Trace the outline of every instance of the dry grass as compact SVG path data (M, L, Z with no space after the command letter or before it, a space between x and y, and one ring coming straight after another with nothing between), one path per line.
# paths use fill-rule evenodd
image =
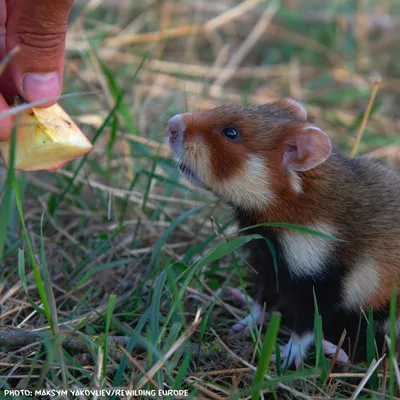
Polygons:
M397 52L400 29L400 7L393 1L322 2L313 0L260 1L116 1L76 2L68 35L65 92L78 94L61 102L97 145L82 165L79 159L55 173L17 174L29 238L44 281L48 270L51 287L44 288L54 331L71 337L72 333L91 339L84 349L76 345L60 350L60 342L45 340L11 348L0 347L0 388L20 388L173 388L176 379L180 388L188 388L191 398L234 398L234 393L242 391L238 398L251 398L251 393L242 392L252 385L258 361L253 362L254 342L226 342L226 328L245 313L216 294L228 284L252 289L251 278L240 248L205 264L206 256L234 230L229 212L205 192L188 187L175 170L165 143L165 123L175 112L213 107L223 103L262 103L287 95L303 101L318 124L333 136L340 149L350 153L376 78L383 79L357 152L377 157L395 168L399 166L400 57ZM4 260L0 272L0 327L49 334L49 320L43 312L43 299L39 295L16 207L11 209ZM277 377L275 367L271 364L262 390L264 398L384 398L389 391L387 358L370 365L354 365L344 373L332 372L323 380L311 359L306 370ZM110 352L104 352L105 340L119 335L128 338L124 343L110 343ZM115 114L109 114L121 93L125 95ZM21 267L20 248L25 250L25 268ZM367 380L376 370L378 385ZM284 341L289 333L282 327L279 337ZM133 78L144 57L150 51L134 81ZM43 212L43 237L40 231ZM200 306L201 317L195 317ZM7 174L2 168L2 181Z

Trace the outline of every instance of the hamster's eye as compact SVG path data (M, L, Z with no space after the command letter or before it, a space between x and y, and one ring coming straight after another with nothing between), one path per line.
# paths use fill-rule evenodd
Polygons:
M233 127L227 127L223 129L222 130L222 134L227 138L231 140L235 141L239 139L239 133L237 129Z

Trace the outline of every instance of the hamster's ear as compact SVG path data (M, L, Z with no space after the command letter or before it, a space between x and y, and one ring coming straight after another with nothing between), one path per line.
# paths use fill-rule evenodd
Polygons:
M281 105L287 109L301 120L306 121L307 119L307 112L303 105L296 101L290 98L286 98L279 101Z
M332 144L328 135L320 129L314 126L306 126L292 138L288 140L285 144L287 146L284 151L282 161L283 165L289 167L295 171L307 171L323 163L330 156L332 149Z

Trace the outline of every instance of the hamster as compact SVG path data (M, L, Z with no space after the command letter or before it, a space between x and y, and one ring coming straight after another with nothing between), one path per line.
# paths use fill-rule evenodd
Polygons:
M333 356L344 328L347 332L345 344L338 354L337 361L346 363L349 359L349 350L357 340L357 331L365 335L366 315L372 306L377 340L381 345L389 324L389 310L393 283L399 292L400 256L400 174L371 159L361 158L350 159L338 153L333 147L330 137L322 130L308 121L306 109L293 99L282 99L268 104L243 106L227 105L212 109L175 115L168 122L169 145L184 175L190 180L202 184L231 207L240 228L271 222L300 225L339 239L335 240L281 227L254 227L242 233L262 235L272 243L276 254L277 272L274 267L274 259L266 240L253 240L248 245L249 263L257 272L258 291L253 306L254 322L249 316L234 326L233 331L244 329L248 323L258 323L263 319L262 310L265 303L267 310L277 309L290 312L293 318L292 335L287 344L281 348L281 358L286 365L300 366L314 344L314 290L323 326L323 349L327 356Z

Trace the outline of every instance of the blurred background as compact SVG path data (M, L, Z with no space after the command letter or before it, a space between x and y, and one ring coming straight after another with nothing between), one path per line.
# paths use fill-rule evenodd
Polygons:
M155 347L168 332L170 340L179 336L200 305L206 314L202 327L195 335L206 342L214 340L209 325L221 333L244 312L213 298L217 290L227 284L238 286L240 281L251 292L250 273L240 250L233 256L226 254L197 270L193 279L186 280L194 263L235 229L230 213L209 194L190 186L177 172L166 144L166 121L177 112L210 108L220 104L262 103L288 96L304 103L315 123L332 136L339 150L350 154L375 81L382 79L358 153L375 157L397 168L399 164L400 134L400 2L393 0L331 0L232 1L226 0L97 0L89 1L77 0L71 16L68 36L64 92L77 94L60 102L96 146L88 157L74 161L55 173L17 174L25 222L35 256L51 278L53 289L46 292L58 321L85 334L103 333L110 293L117 297L111 331L115 335L125 334L143 323L143 334ZM31 305L42 303L28 257L24 268L17 266L21 259L17 249L24 247L19 216L14 206L6 238L6 251L0 273L0 326L43 330L47 325L45 316ZM6 355L0 351L0 372L12 386L17 381L10 378L20 355ZM212 364L203 364L202 369L231 365L225 359L214 359ZM144 356L139 361L150 367L155 360ZM147 312L158 316L150 321L142 319ZM35 356L29 352L23 359L25 364ZM62 384L58 374L50 385ZM82 383L87 379L79 364L76 371L82 371ZM44 212L43 236L41 232L41 217ZM174 303L179 311L170 313Z

